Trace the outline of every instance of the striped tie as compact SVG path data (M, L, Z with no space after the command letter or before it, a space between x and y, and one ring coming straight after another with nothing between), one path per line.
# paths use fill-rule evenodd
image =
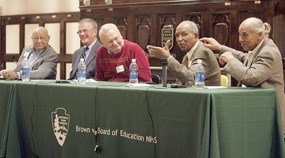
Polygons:
M87 47L85 47L81 55L81 58L85 59L84 60L85 62L86 58L86 52L87 52L89 48Z

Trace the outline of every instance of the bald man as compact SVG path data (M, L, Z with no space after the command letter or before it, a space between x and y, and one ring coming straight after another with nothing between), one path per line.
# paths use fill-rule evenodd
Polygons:
M254 17L250 17L242 22L239 27L239 41L242 47L247 53L242 52L225 46L218 43L215 39L211 38L201 38L205 46L213 50L216 50L220 52L219 62L225 65L223 69L227 72L239 82L238 86L239 85L243 85L247 87L253 87L272 88L276 89L279 99L282 114L283 126L283 130L285 126L285 111L284 84L283 73L282 58L279 50L272 40L267 37L267 34L271 31L265 28L269 28L267 23L263 23L260 19Z
M186 20L182 22L177 26L175 34L176 40L180 50L187 53L183 59L181 64L173 57L171 55L168 46L169 41L164 48L149 45L147 46L149 53L150 57L155 57L161 59L168 59L168 68L178 79L180 81L187 86L192 86L195 82L195 73L194 71L197 64L197 60L201 58L205 71L205 86L220 86L220 75L221 75L219 67L217 60L215 56L211 50L203 46L203 45L199 40L199 31L197 26L194 22Z
M45 27L37 27L33 32L31 38L33 42L33 46L28 46L24 48L18 61L17 64L16 68L13 70L4 70L0 71L0 75L9 80L20 79L21 79L22 67L22 63L25 57L26 58L27 58L29 63L30 69L30 79L55 79L56 77L56 70L58 57L55 51L49 44L50 37L48 31Z

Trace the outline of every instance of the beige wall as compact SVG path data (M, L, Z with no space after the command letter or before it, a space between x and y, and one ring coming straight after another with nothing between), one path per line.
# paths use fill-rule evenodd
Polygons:
M12 15L25 14L44 13L64 12L79 12L79 0L0 0L0 15Z
M28 14L35 14L65 12L79 12L79 0L0 0L0 16ZM19 42L14 42L19 40L19 25L7 25L6 28L6 54L23 51L19 49ZM76 23L67 23L67 35L66 40L67 38L66 44L67 48L65 53L71 54L80 47L80 42L79 38L76 33L78 24ZM59 38L60 39L59 29L60 31L59 24L55 23L47 24L44 26L48 28L51 38L49 43L59 54L60 48ZM26 24L25 29L25 45L31 44L31 34L34 29L39 25L35 24ZM6 62L6 69L14 69L17 63L14 62ZM69 78L69 73L71 69L71 63L67 63L66 67L66 71L67 77L65 78ZM57 79L60 79L60 67L58 63L57 71L58 69Z

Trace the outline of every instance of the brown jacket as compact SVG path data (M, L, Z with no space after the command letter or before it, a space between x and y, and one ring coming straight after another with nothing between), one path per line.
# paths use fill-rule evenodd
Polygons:
M208 86L220 86L220 75L221 75L218 63L216 58L213 52L209 49L203 46L203 45L200 41L197 47L194 51L189 61L189 58L188 60L187 54L183 59L182 64L179 63L176 59L172 58L171 57L168 61L168 69L184 84L190 81L193 85L195 82L195 76L194 71L197 64L197 59L201 59L205 70L205 85ZM192 65L188 69L188 65L190 61Z
M224 45L220 53L227 51L231 51L235 57L235 58L228 61L224 68L229 74L242 84L248 87L274 88L278 94L282 117L283 123L283 129L285 126L285 108L284 85L282 60L280 52L278 48L271 39L265 38L260 47L260 48L255 51L251 52L253 57L250 61L247 58L248 53L244 53L230 48L225 46Z

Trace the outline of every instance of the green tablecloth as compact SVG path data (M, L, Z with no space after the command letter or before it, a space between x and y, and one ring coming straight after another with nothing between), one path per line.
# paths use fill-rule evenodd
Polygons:
M284 158L285 154L282 128L280 120L279 106L277 102L275 91L270 89L235 88L229 89L205 89L201 90L186 88L182 89L164 88L160 85L152 87L125 87L125 83L113 83L99 82L85 85L75 84L57 84L51 81L42 82L14 82L9 84L0 81L1 109L11 109L9 118L7 135L6 158L32 157L49 158L92 158L96 157L115 158L217 158ZM94 149L98 144L100 151L95 153ZM1 118L1 127L6 124ZM2 119L7 120L6 114ZM2 137L6 134L2 132Z
M14 88L14 84L11 84L11 82L5 82L1 84L0 93L0 144L0 158L1 158L5 157L5 153L7 144L7 140L8 134L7 136L9 126L10 118L11 106L8 105L12 104L9 102L13 99L9 97L11 97L13 96Z

